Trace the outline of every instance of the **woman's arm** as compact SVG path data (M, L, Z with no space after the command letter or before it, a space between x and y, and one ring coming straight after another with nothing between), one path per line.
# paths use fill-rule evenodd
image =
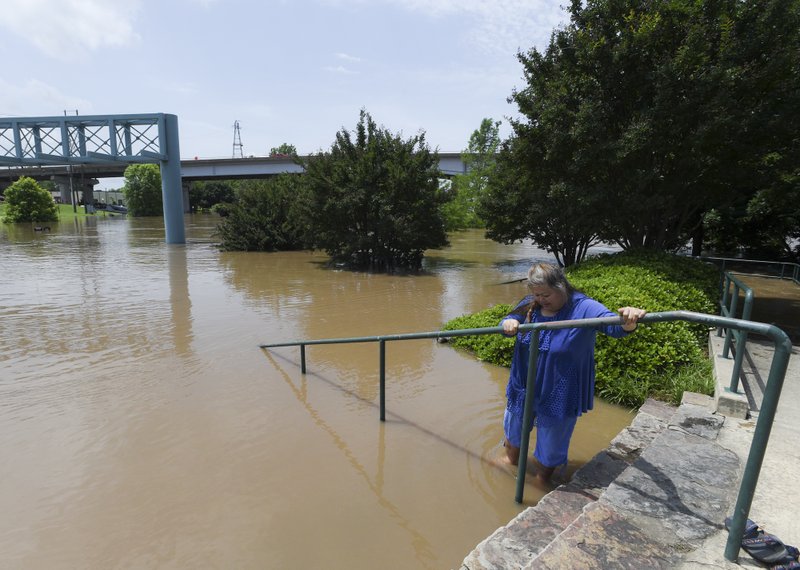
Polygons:
M519 325L525 321L532 299L530 296L525 296L508 315L501 320L500 324L503 328L503 334L506 336L512 336L516 335Z
M581 318L593 318L613 316L621 316L623 321L621 325L606 325L598 327L597 330L609 336L616 337L621 337L634 331L638 327L638 322L647 312L642 309L628 306L620 308L616 313L610 310L596 300L587 298L584 303L585 307Z

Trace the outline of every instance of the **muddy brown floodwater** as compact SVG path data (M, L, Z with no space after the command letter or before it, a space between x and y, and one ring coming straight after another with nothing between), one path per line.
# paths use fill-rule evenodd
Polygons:
M507 370L476 361L472 356L431 340L387 343L387 422L378 421L378 345L341 345L307 348L308 375L299 374L299 348L260 351L258 344L298 339L372 335L438 330L447 319L501 302L513 303L525 293L521 284L496 284L523 275L531 260L548 256L529 244L505 246L485 240L479 231L453 235L450 249L428 253L423 275L389 276L329 269L322 253L220 253L213 245L214 217L187 216L187 245L166 246L162 219L91 219L53 225L50 233L37 233L26 225L0 227L0 549L3 569L201 568L276 569L456 568L474 545L541 496L534 486L527 486L525 506L514 503L514 475L490 462L498 455ZM571 454L571 470L589 459L633 419L628 410L601 403L579 421Z

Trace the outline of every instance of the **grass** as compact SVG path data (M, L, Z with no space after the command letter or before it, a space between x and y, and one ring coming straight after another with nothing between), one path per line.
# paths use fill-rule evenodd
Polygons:
M83 218L95 216L98 217L105 217L109 215L106 212L101 210L94 214L86 214L84 206L77 206L76 211L73 211L73 206L69 204L57 204L59 222L68 222L78 218ZM0 203L0 221L4 219L6 206L4 203Z

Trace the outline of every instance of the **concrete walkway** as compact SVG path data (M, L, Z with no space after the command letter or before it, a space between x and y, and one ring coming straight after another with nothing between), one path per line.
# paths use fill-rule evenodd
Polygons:
M738 565L723 559L727 535L723 525L724 518L732 513L756 423L753 418L741 419L716 413L717 405L711 397L686 394L682 405L676 408L648 400L631 425L616 437L609 447L576 473L571 482L561 486L482 542L464 559L462 570L529 568L561 569L670 568L692 569L762 567L741 550ZM800 415L795 406L800 400L800 351L795 345L749 517L788 544L800 545L800 485L795 486L800 468ZM752 342L753 365L765 379L771 358L771 343ZM721 342L712 338L712 351L720 350ZM723 386L730 383L730 376L719 379Z
M775 535L787 544L800 545L800 413L797 406L800 401L800 347L794 345L782 392L756 490L749 517L768 532ZM724 560L723 555L727 538L727 531L713 534L678 567L682 569L736 568L742 567L763 568L742 550L738 565ZM718 438L719 444L735 452L740 458L744 466L755 426L755 418L746 420L727 418ZM766 380L772 354L772 343L752 341L753 346L748 347L757 371Z

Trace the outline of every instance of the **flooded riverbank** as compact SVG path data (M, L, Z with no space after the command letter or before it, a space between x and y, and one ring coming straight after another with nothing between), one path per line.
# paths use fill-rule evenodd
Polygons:
M378 350L376 345L308 347L308 375L299 374L299 349L258 350L261 343L310 338L372 335L437 330L446 320L500 302L513 303L525 293L521 284L497 284L523 275L532 258L547 255L528 244L505 246L483 239L479 231L455 234L449 249L428 253L422 275L395 276L331 270L323 253L223 253L213 246L214 217L187 216L187 245L166 246L161 219L89 220L55 226L46 236L19 225L0 227L0 323L0 449L2 453L0 547L8 568L151 568L225 567L234 568L455 568L474 545L525 507L514 504L514 476L491 465L501 438L506 370L474 361L473 357L429 340L387 344L387 422L378 422ZM602 405L579 421L570 461L577 465L589 459L632 419L627 410ZM538 499L534 486L525 491L527 505Z

